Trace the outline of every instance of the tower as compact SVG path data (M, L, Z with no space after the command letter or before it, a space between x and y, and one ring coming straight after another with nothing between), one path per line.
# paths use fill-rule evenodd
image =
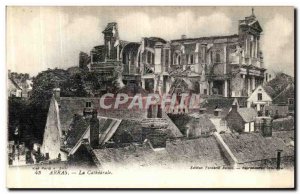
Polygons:
M254 13L254 8L252 8L252 12L250 16L246 17L245 18L244 20L240 20L239 23L239 31L240 45L244 50L245 64L248 65L253 65L258 67L262 67L262 54L260 51L260 37L263 30L262 29Z
M119 40L118 27L116 22L110 22L112 23L108 23L105 29L102 33L104 34L104 38L105 54L105 59L108 60L120 60L118 59L119 55Z

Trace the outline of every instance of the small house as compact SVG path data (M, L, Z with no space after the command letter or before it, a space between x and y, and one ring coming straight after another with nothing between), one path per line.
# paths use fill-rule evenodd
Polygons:
M248 108L252 107L253 108L257 111L259 116L264 116L265 112L265 107L271 105L273 100L272 99L272 95L274 92L274 91L271 87L267 86L263 86L261 85L257 87L249 97L247 100L247 106Z
M251 108L239 108L238 105L234 104L232 107L231 111L225 116L225 120L227 124L228 127L232 130L234 130L238 132L253 132L254 130L254 125L256 116L257 118L257 113L255 109Z

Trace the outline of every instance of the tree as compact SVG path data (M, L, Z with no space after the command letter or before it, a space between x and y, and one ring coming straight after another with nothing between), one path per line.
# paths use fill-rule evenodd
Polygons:
M89 94L88 93L85 88L85 80L84 82L85 75L81 73L77 73L73 75L67 80L61 84L61 94L62 96L75 97L85 97Z
M40 140L42 139L46 122L50 101L53 94L53 89L60 86L64 82L69 79L69 74L66 70L58 69L49 69L42 72L37 75L33 80L33 85L32 94L29 100L30 102L28 110L30 113L29 127L33 132L34 137Z

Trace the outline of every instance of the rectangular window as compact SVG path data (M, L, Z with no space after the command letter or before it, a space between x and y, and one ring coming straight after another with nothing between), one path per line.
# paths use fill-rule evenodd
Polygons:
M150 64L151 62L151 56L152 58L151 53L151 52L148 51L147 54L147 63Z
M86 102L86 107L89 108L91 107L91 102Z
M220 53L216 53L216 62L219 63L221 62L220 55Z
M258 93L258 97L257 95L258 101L260 101L262 100L262 93Z
M289 106L290 105L294 105L294 99L293 98L289 98L288 101Z
M165 50L165 65L168 66L169 64L169 50Z
M194 55L191 55L190 58L190 64L194 64Z

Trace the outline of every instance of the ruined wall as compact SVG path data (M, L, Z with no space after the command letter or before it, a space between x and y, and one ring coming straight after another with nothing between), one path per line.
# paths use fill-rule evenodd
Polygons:
M236 97L242 96L242 94L246 93L246 86L245 79L243 79L241 74L237 73L239 74L232 75L232 78L230 83L230 87L232 92L232 96L238 96Z

